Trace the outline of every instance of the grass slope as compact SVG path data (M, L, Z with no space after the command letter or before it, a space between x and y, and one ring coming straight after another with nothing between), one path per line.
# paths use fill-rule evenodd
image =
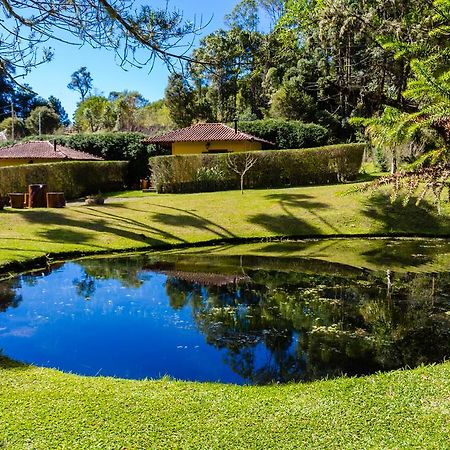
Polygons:
M0 447L15 449L76 449L225 448L229 449L366 448L447 448L450 429L450 364L360 378L345 378L308 384L262 387L245 387L177 382L168 380L154 381L129 381L106 378L85 378L46 369L10 365L4 362L0 369Z
M24 261L50 253L81 251L89 252L164 246L168 244L188 244L221 239L246 238L263 238L277 236L315 236L388 234L407 235L448 235L450 231L450 207L446 207L443 215L437 216L433 207L427 204L417 207L411 204L406 207L391 204L386 195L378 193L372 196L361 194L342 195L349 187L340 185L285 189L247 191L243 196L237 191L183 195L150 195L140 198L112 198L109 204L97 207L71 206L62 210L6 210L0 213L1 230L0 235L0 266L13 261Z
M0 449L132 449L171 448L207 449L390 448L447 448L450 429L450 363L354 379L344 378L307 384L260 387L243 387L170 381L130 381L107 378L84 378L47 369L19 365L0 358ZM401 208L391 205L384 195L370 197L360 194L341 196L343 186L330 186L246 192L243 197L239 192L165 196L150 195L139 199L117 199L102 207L71 206L63 210L9 210L0 213L0 265L17 260L24 261L50 252L101 251L244 237L266 237L282 235L411 234L445 235L449 233L450 216L448 208L439 218L430 206Z

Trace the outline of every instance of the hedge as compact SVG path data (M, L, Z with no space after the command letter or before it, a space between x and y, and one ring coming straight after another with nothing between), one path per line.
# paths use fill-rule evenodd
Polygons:
M244 179L245 188L260 188L298 186L312 184L323 184L340 182L354 179L360 170L364 152L364 144L342 144L312 149L263 151L222 154L204 154L150 157L150 165L152 173L152 181L158 193L204 192L239 188L240 176L230 168L230 161L239 168L244 168L247 157L255 160L255 164L247 173Z
M50 191L59 191L65 193L66 198L73 199L84 195L123 189L128 163L123 161L74 161L53 163L20 165L0 168L0 195L6 195L11 192L27 192L29 184L47 184Z
M324 127L320 125L312 123L305 123L298 121L289 121L273 119L268 119L264 120L259 120L248 122L239 122L238 126L241 131L251 134L263 139L267 140L276 144L276 148L281 149L306 148L319 147L327 144L330 137L329 131Z
M139 179L149 175L148 170L148 158L155 154L155 147L141 143L145 135L137 132L107 132L105 133L82 133L78 134L54 136L50 135L40 136L30 136L24 139L24 141L35 140L55 140L59 144L67 146L76 150L83 151L103 158L112 161L129 161L128 171L126 177L126 185L131 186L137 183Z

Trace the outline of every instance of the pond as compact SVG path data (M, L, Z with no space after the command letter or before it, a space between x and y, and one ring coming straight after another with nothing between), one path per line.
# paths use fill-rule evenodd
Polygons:
M135 379L158 378L167 375L176 379L244 384L264 384L278 382L307 381L344 375L360 375L442 361L450 356L450 240L359 240L353 239L265 243L84 259L52 266L48 270L0 281L0 352L10 359L89 376L110 376Z

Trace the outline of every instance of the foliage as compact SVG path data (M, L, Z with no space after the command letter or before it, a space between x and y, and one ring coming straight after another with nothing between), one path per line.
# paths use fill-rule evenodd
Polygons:
M322 184L353 179L357 176L361 166L364 149L364 145L356 144L323 147L314 149L296 150L264 151L245 153L237 153L232 155L235 167L247 167L246 160L251 154L252 170L248 171L245 185L250 188L263 188L285 186L294 186L312 184ZM197 192L238 188L240 178L227 162L231 156L226 154L208 155L199 155L171 156L161 156L149 158L153 182L158 192L166 193L175 192ZM216 179L204 181L198 178L199 171L213 166L217 172L222 175Z
M115 121L115 118L110 118L111 111L108 99L101 96L91 96L79 103L74 115L75 127L82 131L86 131L95 132L103 129L105 125Z
M25 140L33 140L40 139L42 140L55 139L57 143L71 148L98 156L111 161L129 161L125 181L127 186L132 186L141 178L145 177L149 174L148 163L148 159L150 155L154 154L154 147L142 143L144 135L136 132L130 133L119 132L115 133L112 132L108 133L91 133L55 136L43 136L39 137L31 136Z
M127 162L109 161L72 161L42 164L31 164L0 168L0 192L26 192L29 184L43 183L47 184L50 191L64 192L67 199L71 199L101 191L115 190L124 188L127 166Z
M325 127L315 124L305 123L297 121L289 121L273 119L266 119L247 122L239 122L238 126L240 130L276 144L276 148L281 149L304 148L317 147L325 145L329 138L329 133Z
M429 32L421 46L419 56L410 62L412 77L407 84L402 96L412 102L415 108L386 108L380 116L358 121L364 125L371 140L379 145L392 149L395 156L395 147L406 142L428 142L431 148L424 147L426 151L412 166L398 173L396 165L392 164L392 175L376 182L374 187L384 184L391 184L394 188L393 199L397 198L400 190L407 190L403 201L407 202L414 194L418 194L418 202L430 191L434 194L439 210L442 195L445 189L450 183L450 172L449 168L450 154L450 70L447 35L450 22L446 13L450 8L450 2L446 0L439 0L434 2L433 28ZM398 59L406 53L417 49L410 43L406 44L391 40L384 45L388 48L396 50Z
M27 134L27 129L23 120L19 118L15 117L14 120L14 140L19 139L23 137ZM12 132L13 118L9 117L5 119L0 123L0 131L6 130L8 139L12 139Z
M68 116L66 112L59 99L51 95L48 99L49 107L50 105L59 117L59 120L62 125L66 127L70 125L70 121Z
M194 116L193 101L193 93L181 74L175 73L169 76L168 84L165 91L165 103L169 111L170 118L176 126L182 128L191 125Z
M182 43L183 38L194 35L200 27L193 21L185 21L180 11L137 4L132 0L115 0L94 2L90 0L80 0L73 2L48 3L34 0L25 3L15 0L3 0L2 5L2 12L5 18L0 36L0 69L6 69L11 77L16 69L27 73L34 67L52 59L53 53L51 46L42 47L53 40L70 45L80 45L87 44L94 48L103 48L114 52L122 66L136 66L151 65L158 57L170 67L174 60L187 61L192 60L185 54L190 43Z
M41 106L33 109L29 117L25 120L25 124L28 131L33 134L37 134L40 132L43 134L51 134L55 131L61 126L60 119L59 115L51 107L45 106Z
M90 73L85 66L80 68L80 69L72 73L70 82L67 86L68 89L76 91L80 94L81 102L83 102L91 90L92 88L92 83L93 79Z
M142 128L148 130L152 128L156 130L161 129L173 128L174 124L170 116L169 108L168 107L163 99L146 104L143 108L139 109L137 113L138 117L138 121Z
M114 131L136 131L141 128L138 118L138 113L139 109L145 107L148 102L142 96L138 91L124 91L122 92L111 92L109 96L110 106L109 108L111 116L115 118ZM109 128L107 126L103 128Z

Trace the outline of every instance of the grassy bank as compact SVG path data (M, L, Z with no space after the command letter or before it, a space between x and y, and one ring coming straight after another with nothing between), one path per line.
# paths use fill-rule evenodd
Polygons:
M343 378L306 384L254 387L179 382L165 379L158 381L130 381L107 378L89 378L13 363L0 357L0 449L139 449L162 448L216 449L379 448L447 448L450 429L450 363L359 378ZM138 198L114 198L106 206L90 207L73 205L61 210L7 210L0 213L0 266L15 261L25 262L44 255L78 251L93 252L152 247L244 238L267 238L276 236L415 235L445 236L450 233L450 211L447 205L442 216L437 216L433 207L427 204L420 207L391 205L385 194L370 196L363 194L343 196L343 185L292 189L239 192L162 196L145 194ZM288 250L294 256L318 257L360 267L377 268L374 252L388 247L375 242L360 241L357 253L343 241L337 241L331 253L329 241L295 245ZM448 247L439 256L427 255L425 250L415 251L421 258L415 270L448 267ZM249 245L248 253L279 257L278 247L262 243ZM396 250L386 256L398 255L394 262L400 269L405 264ZM232 248L223 251L233 257Z
M447 205L442 215L437 217L434 206L425 203L419 207L412 204L404 207L399 203L394 205L390 203L387 195L379 193L375 195L361 194L341 195L350 187L341 185L271 190L260 190L248 191L243 195L237 191L183 195L158 195L146 194L140 198L112 198L109 204L97 207L71 206L61 210L6 210L0 213L1 228L0 239L0 266L16 261L22 262L45 255L79 251L92 252L165 246L175 244L188 244L218 240L249 238L265 238L277 236L396 235L420 235L441 236L450 234L450 210Z
M305 384L265 387L247 387L162 381L129 381L101 378L85 378L46 369L8 365L4 360L0 367L0 447L15 449L125 449L178 448L202 449L211 448L243 449L352 448L447 448L450 429L450 364L378 375L357 379L342 379Z

